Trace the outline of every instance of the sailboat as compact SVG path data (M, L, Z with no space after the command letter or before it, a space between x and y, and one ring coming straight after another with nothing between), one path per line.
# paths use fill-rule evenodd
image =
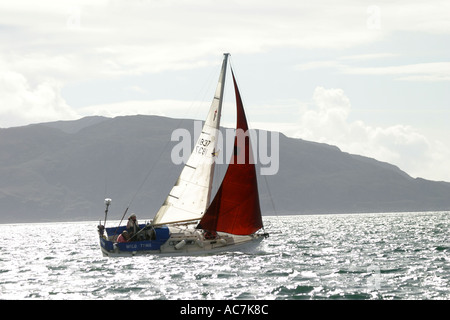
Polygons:
M229 251L246 251L255 248L269 234L264 231L257 182L257 177L248 130L248 125L241 98L233 71L231 69L236 100L236 133L234 141L234 150L220 186L211 201L217 143L220 125L226 73L229 54L225 53L215 94L200 135L179 177L151 222L139 226L139 231L128 242L118 242L117 238L125 230L127 226L105 227L107 214L111 199L105 199L105 223L98 226L101 250L104 256L129 256L154 254L165 255L188 255L205 254Z

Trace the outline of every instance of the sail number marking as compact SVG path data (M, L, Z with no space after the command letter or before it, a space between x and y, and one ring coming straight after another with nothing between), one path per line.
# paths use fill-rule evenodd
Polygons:
M212 140L203 139L203 138L198 141L198 142L195 149L197 153L201 155L205 155L207 151L207 147L210 145L211 141Z

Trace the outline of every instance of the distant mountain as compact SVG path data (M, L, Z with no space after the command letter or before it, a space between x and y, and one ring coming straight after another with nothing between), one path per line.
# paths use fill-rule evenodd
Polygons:
M61 121L4 129L0 129L0 223L55 221L99 220L104 218L104 198L108 197L113 199L108 219L120 219L126 208L130 204L130 213L135 212L142 222L152 218L173 185L181 170L181 165L174 165L171 160L171 150L179 141L170 141L171 134L174 129L180 127L193 131L193 120L183 120L152 116L129 116L112 118L89 117L74 121ZM264 215L374 212L450 210L450 183L414 179L395 166L369 158L342 152L336 147L287 137L280 133L280 161L278 174L259 178L260 197ZM217 167L219 176L225 172L225 164Z

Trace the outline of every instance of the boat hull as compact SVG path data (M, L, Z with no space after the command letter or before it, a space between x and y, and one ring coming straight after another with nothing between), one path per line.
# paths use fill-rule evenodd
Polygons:
M222 233L218 233L217 237L213 239L204 239L199 231L188 231L172 230L168 239L163 243L159 240L151 240L122 243L115 243L100 236L100 245L103 255L109 257L126 257L148 255L170 256L203 255L234 251L247 252L254 250L268 234L256 234L241 236Z

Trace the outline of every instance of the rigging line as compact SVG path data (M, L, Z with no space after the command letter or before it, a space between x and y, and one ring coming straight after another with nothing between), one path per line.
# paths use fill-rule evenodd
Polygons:
M156 166L156 165L160 160L162 156L165 152L167 148L170 144L172 142L171 139L168 139L163 149L160 153L157 160L154 162L141 184L133 196L125 210L125 211L118 225L114 234L115 235L119 226L120 226L123 220L131 205L135 199L137 195L141 190L143 187ZM176 128L180 127L181 123L184 119L179 119L178 123L176 127Z
M167 148L170 144L173 141L170 139L168 139L163 149L160 153L157 160L155 161L146 175L144 179L132 198L127 207L127 211L135 199L137 195L140 191L148 179L150 175L153 171L156 165L157 164L158 164L162 156L165 152ZM176 128L180 127L181 123L184 119L179 119L178 123L176 127Z
M250 139L251 139L252 151L254 153L254 158L256 159L257 154L255 154L257 152L256 148L252 147L257 145L253 143L255 139L252 139L252 134L250 134L253 131L256 136L257 134L257 130L261 130L259 129L253 128L252 123L252 121L250 121L251 113L249 118L249 110L245 101L245 99L242 94L243 89L242 91L240 84L239 83L239 79L238 72L233 68L232 64L231 54L229 59L230 63L230 67L232 70L235 76L234 80L235 80L238 87L240 96L243 106L245 106L245 111L246 109L245 115L246 117L249 134Z
M267 176L265 175L264 174L264 178L266 185L266 186L269 196L273 209L274 212L277 217L278 215L278 214L275 207L272 195L270 191L269 185L267 180Z
M272 207L274 212L276 216L278 216L273 199L269 186L266 175L264 175L264 179L269 196ZM235 75L235 80L238 86L239 87L240 87L237 73L233 67L233 65L231 57L230 56L229 62L230 60L230 66L232 69ZM246 113L248 127L249 131L254 131L256 135L256 132L257 129L253 129L252 127L252 123L253 122L249 121L248 113ZM243 105L246 105L244 101L244 99L241 93L241 98ZM252 148L252 152L256 153L256 148ZM263 229L265 233L265 230L264 226L263 224ZM257 154L256 156L255 160L256 158L257 160ZM251 135L248 136L251 138Z
M198 118L198 115L200 111L202 103L203 104L210 103L210 100L207 100L206 96L210 94L212 90L211 88L214 82L213 83L213 78L217 71L215 68L211 68L211 70L203 85L202 84L201 89L197 94L192 104L189 108L189 111L194 108L194 104L198 104L197 108L196 106L195 114L194 118ZM202 96L200 100L198 102L197 99L201 96ZM193 113L189 116L191 116L195 113ZM191 114L191 112L187 113ZM213 95L214 97L214 92Z
M197 93L194 98L191 102L185 113L187 113L180 118L187 119L196 119L201 120L198 113L202 112L204 105L207 104L207 98L205 97L211 93L211 87L213 82L212 80L217 71L215 68L211 68L210 72L206 78L205 82L200 86L200 89Z
M234 79L239 89L239 92L242 104L245 108L246 112L245 111L245 116L247 121L248 131L248 135L250 142L251 147L251 151L255 165L255 170L260 170L260 166L258 163L258 154L260 146L259 145L258 132L262 131L259 129L253 128L252 121L250 121L250 117L252 117L252 114L249 114L245 99L242 95L242 91L239 83L239 79L238 74L234 68L233 69L231 58L230 61L230 67L235 75ZM237 119L237 114L236 117Z
M129 206L128 206L125 211L121 219L114 232L113 239L114 239L115 235L116 237L117 231L123 220L127 212L128 212Z
M127 212L132 203L135 199L137 195L140 191L149 177L156 165L160 160L162 156L165 152L168 146L172 141L173 140L169 139L168 140L162 151L159 155L157 160L153 163L153 165L150 169L145 178L139 187L129 203L126 209L125 213ZM212 70L209 75L207 81L203 84L202 88L188 108L187 112L188 112L189 115L194 107L194 105L198 103L196 100L200 95L202 90L203 91L204 91L202 101L206 101L206 98L205 98L208 93L209 89L209 87L211 84L210 78L214 77L213 76L213 73L217 71L218 70ZM174 128L178 128L181 127L181 123L185 120L186 120L187 116L177 119L179 120L177 126ZM208 85L208 89L205 90L206 85L207 87ZM195 136L194 139L196 138Z

